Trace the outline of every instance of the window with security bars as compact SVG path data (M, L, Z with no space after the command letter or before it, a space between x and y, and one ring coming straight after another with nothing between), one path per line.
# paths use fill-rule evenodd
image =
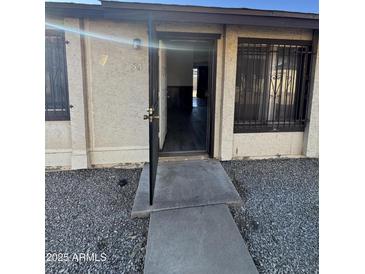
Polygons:
M240 38L238 44L236 86L235 102L234 133L253 132L284 131L303 131L305 127L307 116L307 109L309 94L309 87L311 56L311 41L292 41L260 39L246 39Z
M56 120L70 120L68 92L67 71L65 43L64 33L54 30L46 30L45 41L45 119L49 121Z

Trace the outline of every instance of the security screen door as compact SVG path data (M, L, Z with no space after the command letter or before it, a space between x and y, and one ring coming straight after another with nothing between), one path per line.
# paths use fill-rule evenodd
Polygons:
M156 177L158 163L159 151L159 109L158 86L158 77L159 73L158 68L159 68L158 61L158 41L154 24L151 17L149 17L148 24L148 37L149 69L149 107L147 111L149 113L144 118L149 120L149 178L149 202L151 206L153 204L154 192Z

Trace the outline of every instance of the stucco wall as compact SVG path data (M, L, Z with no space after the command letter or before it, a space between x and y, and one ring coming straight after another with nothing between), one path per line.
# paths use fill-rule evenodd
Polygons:
M261 157L284 156L302 155L303 143L303 132L287 132L273 133L270 132L266 133L256 133L238 134L234 134L233 145L233 158L252 157Z
M80 102L84 104L84 114L73 109L71 115L78 113L78 122L46 122L46 164L52 166L72 166L72 152L80 147L84 148L89 164L95 166L148 161L148 122L142 119L148 105L148 70L147 27L145 23L99 20L84 20L84 30L87 34L83 43L81 35L67 34L72 43L68 45L68 66L78 70L69 77L82 77L77 81L71 80L74 92L70 99L84 96ZM162 31L221 33L222 37L217 42L216 94L214 138L214 157L225 160L243 157L263 157L279 155L303 155L303 133L265 133L233 134L233 127L237 45L238 37L247 37L309 40L313 37L310 31L280 28L247 27L228 25L225 31L223 26L214 24L162 23L157 25L157 30ZM73 126L85 133L82 143L78 142L78 134L72 134ZM78 19L65 19L66 25L82 27ZM135 50L131 45L134 38L139 38L142 42L141 49ZM318 128L314 124L310 133L313 139L318 135ZM318 104L314 103L311 109L317 113L311 116L313 120L317 119ZM314 98L318 98L318 73L316 75ZM313 145L314 156L319 147ZM72 63L77 62L77 67Z
M70 121L45 121L45 153L46 151L45 159L45 163L47 167L61 166L66 167L70 167L71 163L71 155L72 147L71 140Z
M62 167L69 168L71 165L71 154L72 150L71 129L70 121L45 121L45 163L46 167ZM63 18L51 16L46 16L46 22L58 25L63 27Z
M280 39L307 40L312 40L312 32L309 30L282 28L257 27L232 25L227 25L224 40L223 89L221 124L220 158L223 160L229 160L233 158L248 157L267 157L279 155L303 155L303 132L273 133L259 133L233 134L235 93L237 55L238 37L257 38Z
M92 165L148 161L148 122L142 119L148 105L148 71L147 28L144 23L134 23L93 20L85 22L85 30L106 39L101 39L88 36L85 41L86 51L89 103L90 135L90 152ZM141 39L142 45L141 49L133 49L132 44L134 38Z
M311 98L311 103L309 106L309 123L306 128L304 136L304 145L303 152L306 156L310 157L314 157L319 158L319 52L317 52L317 56L315 72L313 86L313 92Z
M148 72L147 27L145 23L99 20L85 20L82 25L81 20L65 18L61 20L54 21L61 26L64 22L67 28L72 28L73 32L66 31L66 39L71 40L66 49L68 57L68 69L72 92L70 104L76 101L84 104L84 116L80 111L79 107L73 108L74 117L78 117L78 122L70 121L68 130L58 129L69 136L70 145L67 151L67 160L46 161L53 166L72 166L73 143L87 146L85 150L87 162L92 166L107 165L148 161L148 122L142 119L148 105ZM194 24L159 24L156 29L167 31L201 32L222 33L222 27L218 25L203 24L198 26ZM132 48L132 42L135 37L142 40L142 47L138 50ZM219 74L217 72L217 93L221 92L221 86ZM77 137L81 131L87 133L81 142ZM83 41L78 31L87 33ZM51 140L51 136L47 135L47 139ZM83 162L83 168L87 167ZM75 130L71 130L74 126Z
M86 84L84 65L84 57L83 50L84 46L82 38L78 31L81 27L82 23L78 18L64 18L64 26L73 31L65 31L65 38L68 42L66 46L67 72L68 84L69 100L70 106L74 106L70 110L71 139L72 141L72 154L71 163L72 169L77 169L88 168L90 165L90 161L88 151L88 117L87 113L88 109L87 98L87 94L88 90Z
M89 103L90 135L90 146L91 164L96 165L115 164L119 163L148 161L148 123L142 119L148 105L148 52L146 47L136 51L130 45L122 43L116 43L88 37L86 41L86 48ZM103 21L85 21L85 27L86 31L105 35L123 40L127 43L136 38L140 38L145 46L147 42L147 26L142 23L134 23ZM214 156L219 158L220 124L219 118L221 105L220 99L222 92L222 69L218 66L222 66L223 48L222 39L218 40L217 57L216 100L215 152ZM167 23L161 23L156 26L157 31L197 32L212 33L223 33L223 26L215 24Z

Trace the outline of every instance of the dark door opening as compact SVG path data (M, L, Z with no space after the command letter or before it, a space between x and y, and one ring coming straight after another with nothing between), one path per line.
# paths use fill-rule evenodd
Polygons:
M212 85L208 82L212 79L211 72L211 49L214 44L210 41L197 41L175 40L165 41L166 55L166 117L166 128L164 137L164 141L160 144L160 155L168 154L191 153L208 153L210 149L210 124L209 126L210 99L212 95Z

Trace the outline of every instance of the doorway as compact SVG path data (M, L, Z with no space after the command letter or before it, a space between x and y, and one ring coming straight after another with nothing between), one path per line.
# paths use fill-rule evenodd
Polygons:
M214 111L215 49L215 40L185 39L172 38L170 39L160 39L160 46L159 54L160 86L159 93L160 101L160 131L159 135L160 141L160 156L170 156L192 154L208 154L212 157L212 136Z

